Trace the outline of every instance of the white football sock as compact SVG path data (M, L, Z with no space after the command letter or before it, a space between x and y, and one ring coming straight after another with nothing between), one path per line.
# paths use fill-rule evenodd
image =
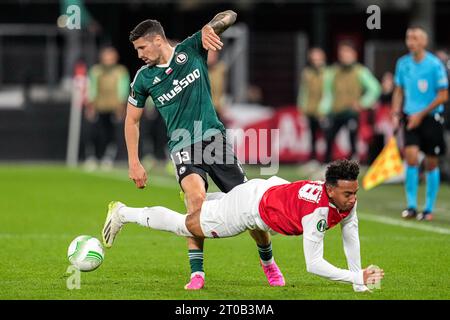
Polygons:
M144 209L145 208L135 208L125 206L121 207L120 207L118 211L121 222L126 223L132 222L133 223L140 223L141 212L142 213Z
M190 233L185 224L186 216L164 207L158 206L153 207L137 208L123 207L119 210L119 214L123 222L132 222L137 223L142 226L158 230L171 232L181 236L191 237L194 236Z

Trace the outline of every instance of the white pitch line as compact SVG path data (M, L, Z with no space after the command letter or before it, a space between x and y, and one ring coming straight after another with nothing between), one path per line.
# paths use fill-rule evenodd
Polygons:
M384 216L378 216L371 214L364 214L358 213L358 217L364 220L370 221L377 222L390 225L399 226L405 228L414 229L424 231L437 233L442 234L446 234L446 235L450 234L450 229L441 227L433 226L422 224L415 223L410 221L403 221L388 217ZM421 223L427 223L426 221Z

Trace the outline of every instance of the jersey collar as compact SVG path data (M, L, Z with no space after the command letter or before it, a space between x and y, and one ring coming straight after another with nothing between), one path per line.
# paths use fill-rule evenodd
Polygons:
M176 47L177 46L173 47L173 50L170 58L166 64L162 64L156 65L157 67L164 68L169 67L169 66L173 59L175 53Z

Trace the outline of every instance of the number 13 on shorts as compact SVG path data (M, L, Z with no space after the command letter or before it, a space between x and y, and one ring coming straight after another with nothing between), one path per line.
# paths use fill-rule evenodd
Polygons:
M189 152L185 151L183 151L175 153L175 155L178 159L180 163L184 163L185 162L190 161L190 157Z

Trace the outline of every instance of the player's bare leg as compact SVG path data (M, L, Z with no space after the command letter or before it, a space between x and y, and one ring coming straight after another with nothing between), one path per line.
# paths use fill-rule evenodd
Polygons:
M406 173L405 188L406 195L407 201L407 207L402 213L402 217L406 219L413 218L417 217L417 196L419 180L419 167L418 165L419 147L414 145L410 145L405 147L405 159L407 163Z
M181 186L185 194L185 198L188 216L194 214L199 216L202 204L206 197L205 183L200 175L194 173L187 176L181 181ZM191 268L191 277L190 282L186 284L185 289L190 290L197 290L203 288L205 276L203 268L203 250L204 238L199 238L189 237L188 240L189 260Z
M261 230L250 230L249 232L250 234L257 244L260 257L260 263L266 276L268 281L271 286L285 286L285 280L283 275L281 271L277 265L272 255L272 247L270 235L269 233Z

